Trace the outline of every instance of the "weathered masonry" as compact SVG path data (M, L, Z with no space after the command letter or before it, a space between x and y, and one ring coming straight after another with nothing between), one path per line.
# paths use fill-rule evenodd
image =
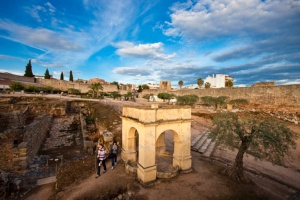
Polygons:
M144 183L147 183L156 180L157 168L156 169L155 157L156 153L164 147L164 141L165 131L170 129L173 134L174 141L173 167L178 166L180 170L189 170L191 167L191 155L190 151L191 135L191 107L180 107L158 108L158 105L152 105L151 108L123 107L122 124L122 159L126 162L137 162L137 173L138 179Z

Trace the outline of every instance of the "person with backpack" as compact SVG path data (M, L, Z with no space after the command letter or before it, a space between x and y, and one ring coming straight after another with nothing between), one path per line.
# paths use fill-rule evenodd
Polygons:
M103 174L104 173L106 172L106 165L105 161L106 157L106 150L103 145L102 143L98 143L98 147L97 162L97 174L95 178L98 178L100 175L100 169L102 164L104 168Z

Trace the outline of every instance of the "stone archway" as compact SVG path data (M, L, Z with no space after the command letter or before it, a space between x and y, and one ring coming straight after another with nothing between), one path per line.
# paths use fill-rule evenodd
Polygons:
M157 171L155 162L156 148L156 143L162 133L166 130L172 130L177 133L174 141L173 166L178 166L180 170L189 170L191 167L191 156L190 152L191 134L191 107L180 107L160 108L156 105L152 105L151 108L147 107L123 107L122 124L122 159L125 161L137 161L137 173L138 179L144 183L147 183L155 180ZM135 143L136 133L138 131L138 149ZM138 159L137 156L137 151L138 153Z
M165 130L164 132L160 133L159 137L157 138L156 145L156 159L157 173L157 177L170 178L176 176L178 173L178 168L176 164L174 166L173 159L174 151L176 143L174 145L174 141L177 140L178 135L175 131L171 130Z

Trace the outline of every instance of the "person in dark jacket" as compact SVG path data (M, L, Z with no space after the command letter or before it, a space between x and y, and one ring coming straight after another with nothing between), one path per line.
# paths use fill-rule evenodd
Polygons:
M111 148L112 162L112 170L116 164L117 166L117 160L118 150L118 146L116 142L114 142Z

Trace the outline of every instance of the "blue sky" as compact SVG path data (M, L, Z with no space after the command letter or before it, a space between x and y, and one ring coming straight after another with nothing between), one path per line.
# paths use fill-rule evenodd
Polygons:
M205 78L209 75L218 74L227 74L233 76L235 80L235 85L250 85L260 81L275 81L277 85L292 84L300 84L300 0L201 0L197 1L147 0L47 0L10 0L0 2L0 72L7 72L20 75L24 75L26 63L31 59L34 74L43 75L48 67L50 73L57 79L63 71L67 81L71 69L75 79L101 78L109 82L116 81L127 84L159 83L160 80L172 81L172 85L178 86L178 81L183 79L184 85L196 84L198 77Z

